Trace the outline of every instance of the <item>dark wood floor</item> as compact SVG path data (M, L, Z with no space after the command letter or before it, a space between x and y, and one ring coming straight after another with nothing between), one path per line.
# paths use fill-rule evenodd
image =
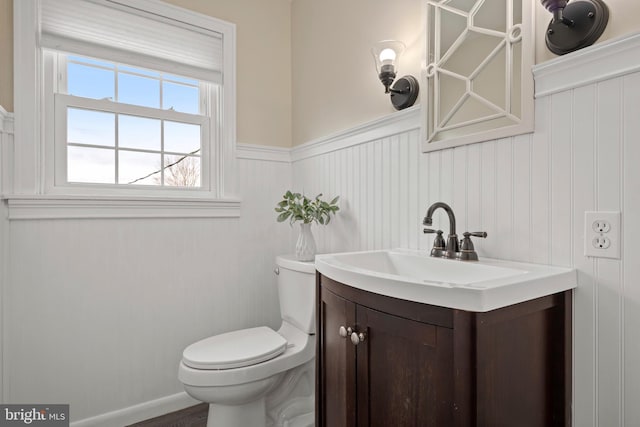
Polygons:
M208 404L204 403L194 406L158 417L127 426L128 427L205 427L207 420Z

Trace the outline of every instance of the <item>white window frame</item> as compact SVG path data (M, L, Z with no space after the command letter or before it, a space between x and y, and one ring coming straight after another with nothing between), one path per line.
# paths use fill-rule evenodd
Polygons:
M236 87L235 83L236 51L236 30L233 24L161 2L150 0L96 0L106 5L119 3L157 15L220 33L223 40L223 77L216 94L207 107L217 110L211 116L215 123L210 124L212 144L208 147L207 158L212 176L208 177L208 184L197 190L144 188L101 188L91 185L61 185L59 175L57 183L54 162L62 160L54 140L55 95L53 86L58 80L49 81L44 77L57 73L55 61L48 59L38 44L38 16L42 0L14 0L14 79L15 105L14 166L10 193L3 196L9 200L9 207L16 206L20 215L9 214L11 218L123 217L239 217L240 202L236 195ZM107 205L111 207L102 214L101 209Z
M45 108L54 110L54 120L50 121L51 127L44 136L47 149L45 173L48 193L77 194L91 195L97 193L119 195L160 195L172 197L176 194L192 194L202 197L216 197L216 173L211 173L215 162L215 150L211 149L218 144L216 131L211 132L211 122L217 117L216 105L217 95L216 84L200 82L200 93L199 108L202 114L191 114L168 110L114 102L109 100L84 98L67 94L66 55L50 51L44 53L44 97ZM108 112L164 120L195 124L201 126L201 186L196 188L173 187L155 187L117 184L67 183L67 107ZM143 152L148 150L133 150Z

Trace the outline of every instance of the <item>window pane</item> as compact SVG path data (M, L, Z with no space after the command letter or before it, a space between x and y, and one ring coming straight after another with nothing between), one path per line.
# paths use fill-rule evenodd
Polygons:
M100 99L109 98L114 99L114 71L101 69L74 63L68 63L67 90L68 94L83 97L95 99Z
M91 110L87 110L74 108L67 108L67 142L72 143L98 145L111 147L115 146L115 114Z
M160 107L160 84L159 80L122 73L118 73L118 102L156 108Z
M165 156L165 186L188 187L201 187L200 178L201 166L199 157L189 156Z
M160 154L132 152L121 150L119 153L119 173L118 184L149 185L161 185L161 158Z
M67 148L67 178L68 182L96 183L106 183L111 184L115 183L115 150L111 149L94 148L69 146Z
M161 140L160 136L161 130L161 121L158 119L152 119L134 116L123 115L119 115L119 147L144 149L161 151Z
M199 89L195 87L178 84L167 82L163 82L163 109L169 109L173 108L173 110L188 113L195 114L199 114Z
M164 121L164 150L168 152L189 153L194 153L201 148L200 141L200 126L196 125L169 121Z

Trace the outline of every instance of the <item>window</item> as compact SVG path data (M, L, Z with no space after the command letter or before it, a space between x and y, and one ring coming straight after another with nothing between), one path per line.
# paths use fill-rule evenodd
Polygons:
M15 3L14 47L16 52L16 89L15 114L14 193L23 198L57 199L140 198L226 201L223 216L228 216L230 203L236 203L235 190L235 25L161 2L144 0L23 0Z
M208 170L207 157L202 155L208 148L210 119L207 106L207 97L211 84L156 71L82 57L49 52L57 64L59 82L55 97L56 149L61 167L56 168L56 181L66 184L91 184L191 188L203 187L201 175Z

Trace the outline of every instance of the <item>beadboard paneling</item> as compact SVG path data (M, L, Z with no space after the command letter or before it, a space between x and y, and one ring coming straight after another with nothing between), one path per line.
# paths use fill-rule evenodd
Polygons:
M635 238L640 235L640 198L638 194L638 183L640 183L640 169L637 164L640 157L640 145L638 144L640 132L640 84L640 73L624 77L623 84L622 120L624 124L622 142L622 188L623 200L622 204L623 220L622 254L625 261L622 266L621 292L619 296L621 303L619 315L621 320L620 343L622 355L621 365L622 375L621 393L623 397L620 408L625 426L632 426L640 421L640 406L637 399L640 394L640 343L638 328L640 324L640 264L637 260L638 248Z
M640 184L640 147L640 73L636 72L563 91L553 91L536 99L536 124L535 133L422 154L419 148L419 132L411 125L406 131L390 135L382 130L378 139L369 131L369 140L354 145L336 144L338 149L293 161L294 186L308 194L324 193L342 196L341 211L333 226L313 228L321 251L328 252L403 247L416 247L429 251L433 237L421 234L421 219L430 204L437 201L448 202L457 214L458 234L464 231L488 231L487 240L475 239L480 256L575 267L578 271L579 282L574 301L574 426L640 426L640 409L636 401L640 391L640 346L636 327L640 322L640 262L640 248L630 240L640 233L640 196L637 189ZM588 210L622 211L622 260L596 259L584 257L584 213ZM434 227L448 230L447 217L440 211L434 219Z
M256 160L257 155L238 160L238 172L242 201L240 218L68 219L60 220L46 219L11 221L2 220L1 239L6 248L2 274L4 278L2 301L4 403L61 402L71 404L72 422L107 416L99 425L114 425L109 412L118 411L136 415L135 405L166 399L184 390L177 378L177 367L183 350L187 345L210 335L244 327L267 325L277 328L280 324L276 282L273 272L275 255L291 252L291 233L287 225L276 223L273 206L291 183L291 164L280 160Z

